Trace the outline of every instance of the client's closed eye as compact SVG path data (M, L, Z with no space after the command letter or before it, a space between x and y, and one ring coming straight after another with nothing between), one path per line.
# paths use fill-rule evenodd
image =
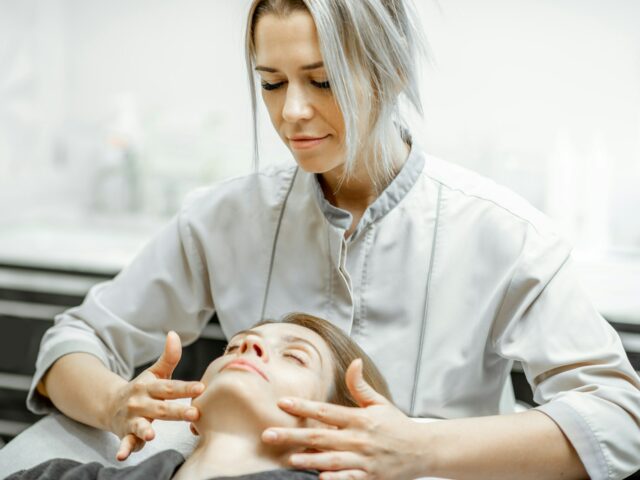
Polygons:
M303 366L306 366L306 362L302 357L301 355L295 354L290 352L286 352L285 354L284 352L284 357L292 359L298 363Z

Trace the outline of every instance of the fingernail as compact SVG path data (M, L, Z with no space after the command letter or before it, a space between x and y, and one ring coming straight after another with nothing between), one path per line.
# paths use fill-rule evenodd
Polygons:
M196 420L198 415L198 411L194 408L189 408L188 410L187 408L186 414L187 418L191 420Z
M203 392L204 390L204 385L200 383L195 385L191 388L191 392L194 394L199 394Z
M280 399L279 405L281 405L283 407L289 407L289 408L293 407L294 403L291 399L285 398L281 400Z
M266 430L263 434L262 436L263 440L268 441L272 441L276 440L278 436L276 432L272 430Z

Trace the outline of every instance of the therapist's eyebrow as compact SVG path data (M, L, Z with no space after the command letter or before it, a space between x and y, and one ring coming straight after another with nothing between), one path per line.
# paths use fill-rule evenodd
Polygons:
M324 65L323 61L318 61L320 62L317 62L300 67L300 70L312 70L324 67ZM270 67L257 65L255 68L256 71L263 71L269 73L278 73L277 69Z

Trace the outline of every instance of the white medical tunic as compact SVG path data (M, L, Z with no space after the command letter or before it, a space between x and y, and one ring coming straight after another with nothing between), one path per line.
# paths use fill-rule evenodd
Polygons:
M113 371L129 380L135 366L154 360L162 353L166 331L176 330L185 344L195 341L215 311L226 337L263 319L276 319L296 310L326 318L344 330L370 355L387 379L396 404L410 416L448 419L510 412L514 406L500 401L514 361L521 362L540 410L552 418L571 441L592 479L621 479L640 467L640 380L628 360L617 333L596 311L577 282L568 247L554 232L545 217L513 193L480 176L428 155L415 142L403 169L364 214L352 235L345 239L352 215L326 202L316 177L294 166L274 167L193 192L177 215L114 280L93 287L82 305L59 315L43 338L28 403L32 412L50 412L53 406L36 392L35 385L56 359L69 352L88 352L98 357Z

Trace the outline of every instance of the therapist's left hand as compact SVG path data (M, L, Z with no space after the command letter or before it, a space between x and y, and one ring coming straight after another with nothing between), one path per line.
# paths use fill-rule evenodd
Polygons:
M296 453L290 457L291 466L300 469L313 469L321 471L320 480L365 479L412 479L422 476L429 460L428 453L424 447L425 438L421 433L421 425L413 421L365 382L362 376L362 361L358 359L353 361L346 372L347 386L353 397L361 408L343 406L294 398L282 399L278 404L281 409L293 415L316 420L335 428L269 428L263 432L262 439L267 444L311 449L315 453Z

